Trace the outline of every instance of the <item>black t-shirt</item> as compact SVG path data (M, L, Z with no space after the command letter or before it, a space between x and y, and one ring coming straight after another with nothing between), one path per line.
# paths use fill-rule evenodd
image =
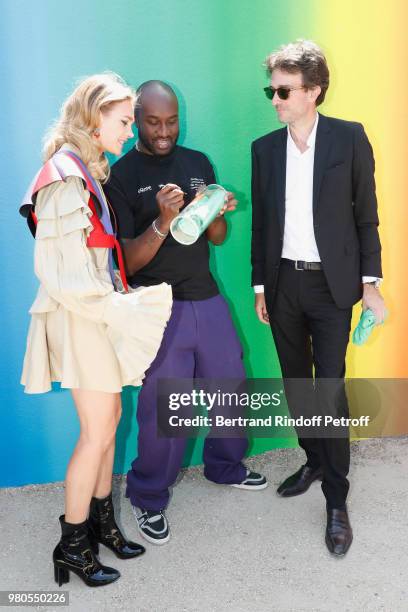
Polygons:
M163 157L143 154L133 148L112 166L110 179L104 187L106 194L115 213L119 238L132 239L143 233L160 214L155 195L165 183L177 184L187 195L184 202L188 204L194 197L197 189L204 184L208 185L216 182L213 168L207 157L198 151L177 146L171 154ZM131 285L149 286L165 282L172 285L174 298L181 300L200 300L215 296L219 293L217 285L209 270L209 247L207 238L204 233L194 244L187 246L179 244L169 233L153 259L128 280Z

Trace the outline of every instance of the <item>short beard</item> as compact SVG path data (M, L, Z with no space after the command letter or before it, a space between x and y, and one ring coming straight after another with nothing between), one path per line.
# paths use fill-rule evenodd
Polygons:
M149 143L147 142L143 136L143 135L139 129L138 136L138 140L141 142L145 149L147 149L151 154L156 156L159 157L164 157L168 156L173 153L173 152L176 147L177 143L178 135L173 146L172 147L169 152L164 154L156 153Z

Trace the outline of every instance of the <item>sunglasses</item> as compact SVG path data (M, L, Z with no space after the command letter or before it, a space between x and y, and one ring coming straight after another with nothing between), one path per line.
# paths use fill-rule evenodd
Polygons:
M305 86L295 87L279 87L275 89L271 86L268 86L263 89L266 95L269 100L272 100L276 92L280 100L287 100L289 97L291 91L305 89Z

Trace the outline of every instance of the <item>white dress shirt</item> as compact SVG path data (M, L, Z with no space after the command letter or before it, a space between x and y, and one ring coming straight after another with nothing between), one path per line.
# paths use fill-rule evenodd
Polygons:
M318 121L318 114L312 130L307 140L307 149L302 154L293 140L289 127L287 129L286 178L285 201L285 215L282 258L312 262L321 262L315 238L313 224L313 174L316 133Z
M313 223L313 185L314 163L316 132L319 119L318 113L316 113L316 119L312 130L307 140L307 149L302 153L295 144L288 125L286 168L285 215L282 258L310 262L321 262L315 238ZM254 293L264 293L264 285L254 285ZM363 277L363 283L377 280L376 277Z

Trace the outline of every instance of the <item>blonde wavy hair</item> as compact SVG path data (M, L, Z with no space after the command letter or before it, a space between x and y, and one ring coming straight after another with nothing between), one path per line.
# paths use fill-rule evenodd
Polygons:
M136 95L133 89L127 85L119 75L109 72L90 76L81 80L75 89L62 105L59 117L47 132L44 139L43 154L44 161L46 161L66 143L74 145L79 151L81 158L94 178L105 182L109 176L109 166L107 158L101 152L93 138L94 130L100 126L100 114L108 111L113 104L129 99L134 106L136 99Z

